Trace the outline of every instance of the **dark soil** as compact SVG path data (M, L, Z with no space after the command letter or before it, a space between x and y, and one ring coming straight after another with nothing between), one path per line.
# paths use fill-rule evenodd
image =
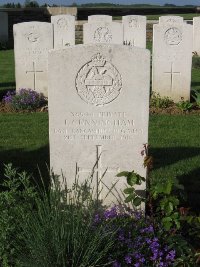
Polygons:
M191 114L199 114L200 116L200 108L199 108L196 106L194 106L191 110L187 111L183 111L178 108L175 104L172 105L166 108L160 108L150 107L150 114L167 114L174 115Z
M14 110L11 106L4 103L5 102L0 102L0 113L26 113L41 112L47 112L48 110L48 106L46 105L42 107L38 108L34 110L17 110L19 111Z

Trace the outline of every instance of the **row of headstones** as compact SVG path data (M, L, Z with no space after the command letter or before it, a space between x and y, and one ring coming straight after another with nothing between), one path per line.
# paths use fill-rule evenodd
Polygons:
M13 29L14 35L15 64L16 82L16 88L30 88L41 92L48 97L47 78L47 71L48 51L51 49L60 49L75 44L75 17L70 15L58 15L51 17L51 23L35 22L31 22L15 24ZM123 45L123 42L145 48L146 46L146 17L140 16L127 16L123 18L123 25L120 23L112 22L112 17L103 15L88 16L88 23L84 24L84 44L97 43L111 43ZM135 43L133 40L134 37Z
M52 16L52 23L33 22L23 23L14 25L15 60L16 88L31 88L48 96L48 81L47 77L48 51L54 48L62 48L75 43L75 17L68 15L61 15L57 16ZM169 96L176 102L182 99L189 100L190 96L192 55L192 26L185 23L182 17L174 16L165 16L159 18L159 24L154 25L153 34L153 41L152 90L159 93L162 96ZM119 44L123 45L123 29L121 24L116 22L112 22L112 16L107 16L97 15L88 17L88 23L84 24L84 43L89 44L94 43ZM126 44L133 44L132 40L138 40L138 44L134 41L134 46L146 47L141 42L139 46L139 40L146 40L146 18L142 16L125 16L123 25L127 25L127 27L131 31L126 30Z

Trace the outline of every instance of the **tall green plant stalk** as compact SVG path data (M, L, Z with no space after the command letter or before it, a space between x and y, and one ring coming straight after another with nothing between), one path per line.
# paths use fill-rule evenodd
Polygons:
M108 252L114 244L114 236L117 229L113 229L111 222L109 227L109 221L106 228L101 225L94 227L94 219L96 211L96 203L88 192L92 192L87 181L80 185L76 182L71 189L63 188L59 182L55 179L53 187L48 192L44 192L42 198L37 198L35 210L27 220L22 223L23 242L21 244L23 247L22 251L19 251L19 260L22 266L37 267L35 266L47 267L51 266L62 267L75 267L98 266L104 266L108 260L106 256Z

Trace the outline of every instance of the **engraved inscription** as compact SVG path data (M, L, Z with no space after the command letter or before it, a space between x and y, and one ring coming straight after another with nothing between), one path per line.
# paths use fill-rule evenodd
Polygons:
M102 43L110 43L112 39L112 35L110 30L106 27L100 27L98 28L97 28L94 34L94 38L95 42Z
M138 20L136 19L129 19L129 27L132 28L138 28L139 26Z
M98 106L107 104L111 102L118 97L122 88L122 78L117 69L107 60L99 53L92 57L91 61L85 64L79 71L76 78L76 89L80 97L87 103Z
M165 36L164 37L167 44L171 46L173 45L177 45L180 44L181 40L182 42L182 34L180 30L178 28L174 27L173 28L169 28L165 33Z
M137 125L134 119L125 112L69 112L67 115L62 128L54 128L54 132L56 135L63 136L64 140L68 142L73 141L79 140L84 142L91 141L104 141L102 142L111 141L130 141L135 140L136 136L140 136L144 134L144 130Z
M29 42L34 43L38 42L40 37L38 33L30 32L32 33L27 34L27 38Z
M174 23L178 22L174 19L171 18L165 21L168 23Z
M68 26L67 20L64 18L60 18L57 22L58 27L62 29L66 29Z

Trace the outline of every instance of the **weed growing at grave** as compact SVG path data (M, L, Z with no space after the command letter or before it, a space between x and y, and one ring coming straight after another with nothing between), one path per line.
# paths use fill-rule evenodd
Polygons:
M159 108L166 108L172 105L173 103L173 101L168 97L161 97L159 93L157 93L153 92L151 96L150 102L150 106L152 107Z
M200 91L195 89L192 89L192 96L196 103L197 107L199 107L200 109Z
M34 110L42 106L47 102L46 99L43 94L42 94L30 89L20 89L19 92L15 93L16 92L10 92L10 91L5 95L3 99L5 103L6 104L11 106L11 108L18 111L19 110Z
M115 226L111 222L107 222L106 225L94 225L94 219L97 208L97 203L92 197L93 192L88 181L80 184L76 180L71 188L63 187L58 181L58 177L53 177L51 188L47 192L43 192L42 197L35 202L35 210L21 224L21 230L24 242L20 242L21 248L18 252L18 257L19 261L22 266L53 266L60 267L101 266L107 262L107 257L108 253L114 245L114 236L117 230Z
M22 236L21 235L20 225L22 221L27 219L29 214L32 210L37 194L34 188L30 182L30 176L25 172L20 172L10 164L5 167L5 177L0 177L3 181L0 185L0 209L1 213L0 218L0 266L4 267L13 266L17 266L16 256L16 252L15 239L21 240Z
M183 98L180 102L176 103L176 105L182 112L186 112L191 110L193 108L193 104L191 103L189 102L191 101L186 100L188 101L184 101L184 100Z
M123 203L108 209L94 198L94 192L89 179L81 184L76 178L71 188L60 184L57 177L52 176L51 185L48 189L43 188L39 190L31 185L29 176L24 172L19 172L8 165L5 172L7 178L2 185L4 190L0 194L0 206L2 214L0 220L0 263L2 267L13 266L20 266L35 267L39 266L76 267L98 266L123 267L133 266L140 267L156 267L185 266L192 267L196 266L193 250L181 233L179 225L175 223L169 227L161 220L169 211L168 209L156 210L147 216L140 211ZM157 201L156 207L161 207L162 199L170 196L173 186L167 185L164 190L154 188L152 192L156 192L154 201ZM145 180L133 172L122 172L119 176L125 175L129 183L129 189ZM131 190L128 194L133 194L129 201L138 205L136 190ZM145 164L151 165L151 157L145 156ZM176 212L178 203L174 203L171 211ZM198 219L194 217L192 221L196 223L196 232L198 228Z
M139 244L138 251L143 250L140 248L145 248L145 252L147 252L149 248L152 249L151 245L148 248L148 244L151 244L150 237L152 232L156 244L153 245L153 250L149 251L154 254L145 259L146 254L144 252L140 253L140 260L131 266L192 266L190 267L196 266L197 260L196 259L199 255L195 252L193 240L194 233L197 233L200 228L200 218L195 215L183 213L188 209L180 206L180 198L184 198L184 187L175 179L168 180L164 183L153 183L148 177L147 182L147 190L146 194L147 198L146 204L147 216L145 221L147 225L145 229L140 230L140 237L137 236ZM119 173L118 177L125 176L129 187L124 190L125 194L129 194L125 201L133 204L135 199L139 197L135 195L135 191L134 186L139 184L144 181L144 178L133 172L124 172ZM144 157L144 166L147 167L147 172L149 173L153 166L153 158L147 155L148 146L144 144L144 150L141 152ZM166 249L167 245L172 251L168 253L172 256L170 263L166 262L169 256L164 257L165 253L162 250L162 239ZM133 260L133 253L129 259L131 264ZM156 263L147 261L149 260L156 259ZM143 233L147 234L146 235L143 241ZM138 203L145 200L140 197L140 201ZM196 239L200 240L199 233ZM135 230L137 226L132 226ZM131 249L135 246L131 245ZM130 239L128 243L130 245Z
M198 56L194 53L194 55L192 59L192 68L199 69L200 67L200 57Z

